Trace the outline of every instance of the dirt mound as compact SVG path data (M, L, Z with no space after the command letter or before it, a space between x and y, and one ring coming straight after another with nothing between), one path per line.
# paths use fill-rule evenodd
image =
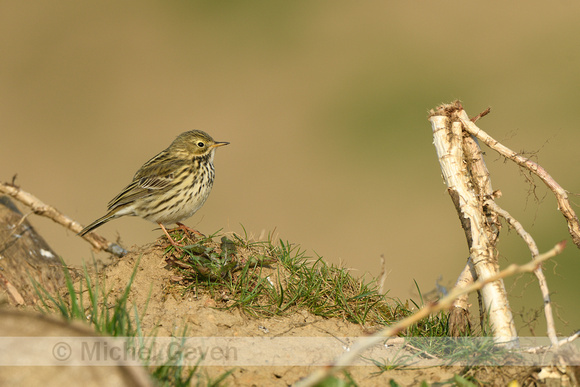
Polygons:
M187 324L187 336L212 337L354 337L367 335L369 331L363 326L339 319L319 317L304 310L285 316L278 316L271 318L256 318L245 315L238 309L223 310L228 304L227 298L217 300L206 292L193 289L184 294L175 291L174 285L180 278L172 267L167 265L163 257L164 249L160 241L140 248L133 248L132 252L117 262L105 268L103 273L107 286L111 286L113 293L121 295L137 263L138 267L129 298L129 303L135 303L141 311L147 303L146 312L143 316L142 324L145 334L153 332L158 336L178 335ZM433 382L447 380L460 369L446 368L411 370L395 370L379 374L373 374L379 370L374 367L356 367L349 370L354 380L362 385L376 384L385 385L393 378L403 385L419 384L422 380L429 380ZM271 385L288 386L314 371L315 367L236 367L231 376L226 380L235 385ZM210 378L215 378L232 368L218 367L208 367L204 370ZM276 273L275 267L262 275Z
M165 252L166 240L160 239L154 243L141 247L134 246L128 255L99 270L99 286L107 291L107 302L112 303L123 295L131 277L135 273L128 299L128 307L135 305L140 317L140 325L144 336L168 337L185 335L191 337L220 338L277 338L281 337L302 338L328 338L339 341L341 337L355 337L367 335L378 328L353 323L340 318L327 318L315 315L306 310L296 309L291 313L266 318L254 317L245 313L239 308L227 308L233 304L227 294L211 293L204 286L192 286L179 271L175 265L168 261ZM201 368L196 381L201 382L215 380L225 373L231 372L224 382L231 385L262 385L285 386L292 384L314 371L318 367L296 366L212 366ZM457 367L408 368L394 369L382 372L375 366L349 367L348 374L358 385L387 385L391 379L402 385L417 385L424 381L431 383L447 382L463 369ZM514 379L521 381L530 370L513 368L487 372L483 379L494 384L503 385ZM79 323L65 324L58 319L58 325L64 329L70 325L69 331L55 332L54 336L98 336L95 332ZM20 371L25 370L28 378L50 379L50 367L19 367ZM100 367L60 367L72 374L86 368L90 368L82 377L103 385L101 377L93 375ZM275 262L269 267L262 268L261 275L271 277L273 285L278 283L276 277L282 272ZM142 378L137 381L120 379L111 385L140 385ZM237 259L248 260L250 253L241 248L237 253ZM13 334L19 336L32 336L36 334L21 330ZM44 323L50 318L26 316ZM51 329L39 328L43 335L51 335ZM12 326L35 326L28 323L20 322ZM285 348L274 348L276 353L283 353ZM220 244L209 242L218 251ZM1 325L0 330L9 332ZM129 370L133 367L119 367Z

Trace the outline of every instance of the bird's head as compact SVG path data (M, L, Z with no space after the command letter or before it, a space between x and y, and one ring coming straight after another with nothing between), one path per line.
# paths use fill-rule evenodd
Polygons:
M211 136L204 132L199 130L191 130L183 133L176 138L171 145L170 148L178 152L184 152L195 157L201 157L213 153L217 147L228 145L228 142L216 142Z

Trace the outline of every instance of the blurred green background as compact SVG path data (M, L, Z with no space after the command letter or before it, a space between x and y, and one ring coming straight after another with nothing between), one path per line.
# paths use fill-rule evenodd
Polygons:
M66 1L0 1L0 179L8 181L17 173L17 184L85 225L104 214L107 202L127 184L141 164L170 144L179 133L193 129L207 130L216 140L232 142L216 154L217 177L210 200L187 224L207 234L218 230L242 232L242 226L256 238L275 230L277 237L301 244L309 253L352 268L355 275L379 276L381 253L390 272L386 285L393 297L418 299L413 280L427 293L440 276L442 285L451 286L468 257L465 238L442 180L426 112L441 103L460 98L471 117L491 105L492 113L477 124L495 138L541 163L567 191L580 192L577 115L580 98L580 3L571 1L506 3L347 1L226 2ZM520 220L544 251L570 235L551 195L539 181L534 188L519 168L486 150L494 188L504 192L498 203ZM578 293L579 252L570 242L566 252L545 266L556 307L559 333L568 334L579 327ZM540 294L531 275L506 283L521 334L545 335ZM49 221L35 217L31 220L66 262L78 263L94 256L87 243ZM133 217L112 221L97 231L112 240L120 236L125 246L142 245L162 235L153 224ZM499 248L501 266L530 259L526 245L504 227ZM576 212L580 198L571 196Z

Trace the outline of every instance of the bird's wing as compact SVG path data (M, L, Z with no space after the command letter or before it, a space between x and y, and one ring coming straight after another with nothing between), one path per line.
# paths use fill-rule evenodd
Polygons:
M114 198L109 202L108 206L109 210L130 204L136 200L169 187L176 177L176 172L180 170L187 161L168 157L165 152L161 152L141 167L135 175L132 182L126 187Z

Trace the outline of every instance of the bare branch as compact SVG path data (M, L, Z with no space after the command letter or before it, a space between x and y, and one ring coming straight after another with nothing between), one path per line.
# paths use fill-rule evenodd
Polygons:
M546 279L540 265L534 271L539 283L543 298L544 310L547 323L547 333L553 346L558 347L558 339L556 334L555 325L549 291ZM487 200L486 204L490 209L498 214L506 220L516 231L528 246L534 259L539 255L539 251L535 242L531 235L527 232L525 230L521 224L506 211L501 208L493 200Z
M71 219L53 207L44 203L33 195L20 189L20 188L10 184L0 182L0 193L8 195L19 201L30 208L35 214L47 217L55 222L76 233L79 233L83 227L77 222ZM104 238L94 233L89 233L82 237L91 244L95 249L108 252L116 256L121 257L128 252L120 246L116 244L109 242Z
M485 116L490 113L491 109L489 106L488 108L487 108L476 116L472 118L471 117L471 121L474 123L477 122L477 121Z
M478 127L471 121L465 111L462 110L458 112L458 116L467 131L495 151L538 176L555 195L559 209L567 221L569 232L575 245L580 249L580 224L577 216L573 210L568 199L567 193L552 177L545 169L538 164L522 156L500 143Z
M555 347L557 348L571 343L576 340L580 337L580 331L578 331L568 337L562 339L558 341L556 346L550 345L552 346L544 346L529 348L524 350L524 352L531 353L543 353L547 352L551 350Z
M489 174L481 157L481 153L474 141L464 140L463 124L454 116L458 113L445 108L446 116L434 115L429 118L432 126L433 141L446 185L451 198L454 204L467 240L469 251L470 260L467 264L472 264L477 278L482 279L491 277L499 271L495 246L497 238L497 232L491 227L494 222L488 221L488 214L484 213L483 202L485 197L491 195L492 191ZM483 288L481 292L482 303L485 307L480 309L481 316L487 315L494 331L494 336L501 342L517 336L516 330L503 281L497 281ZM456 307L460 307L467 300L458 300ZM453 104L447 106L457 107ZM464 153L466 149L470 154Z
M384 341L386 337L394 336L406 328L431 314L439 311L448 308L458 296L478 290L490 283L518 273L533 272L543 262L561 253L567 243L563 241L557 244L549 251L543 254L539 255L533 260L527 264L521 265L512 264L505 269L490 277L485 279L480 279L468 286L454 288L449 294L438 302L428 304L412 315L371 336L360 339L350 348L350 351L336 359L334 363L316 371L304 379L295 384L297 386L312 386L319 383L329 376L349 366L355 358L368 348Z

